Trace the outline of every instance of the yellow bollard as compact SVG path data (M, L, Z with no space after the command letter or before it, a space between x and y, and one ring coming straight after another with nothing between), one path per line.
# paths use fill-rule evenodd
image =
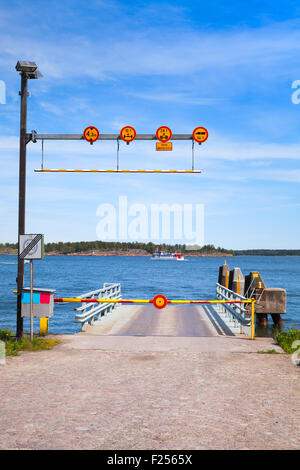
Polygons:
M229 270L226 274L225 284L226 284L225 286L228 290L229 286L229 273L230 275Z
M240 281L241 277L242 276L238 275L237 290L237 294L240 294Z
M46 316L46 318L40 318L40 335L47 335L48 333L49 320Z

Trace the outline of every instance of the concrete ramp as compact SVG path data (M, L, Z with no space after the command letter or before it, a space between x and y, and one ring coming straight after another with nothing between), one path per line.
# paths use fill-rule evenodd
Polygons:
M206 309L201 306L187 305L169 305L165 308L160 310L153 307L153 305L148 305L144 306L121 306L116 309L98 322L86 328L85 332L89 334L128 336L160 336L183 337L210 337L222 334L220 329L206 312Z
M168 305L165 309L159 310L150 305L143 306L139 305L122 305L93 325L88 325L83 332L73 335L62 335L63 343L62 347L67 349L136 352L165 352L169 351L197 353L202 352L220 353L237 352L254 352L259 350L274 349L278 352L282 352L280 347L276 345L272 338L258 338L254 341L243 335L231 335L218 321L218 316L214 314L212 306L178 305Z

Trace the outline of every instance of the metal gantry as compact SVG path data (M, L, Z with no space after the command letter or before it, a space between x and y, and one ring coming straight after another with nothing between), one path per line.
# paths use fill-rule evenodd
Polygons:
M68 173L79 173L77 172L86 173L119 173L123 174L126 173L139 174L143 173L148 174L198 174L202 172L199 170L194 170L194 140L192 134L172 134L172 140L188 141L192 141L192 170L149 170L141 169L135 170L125 169L119 170L119 155L117 158L117 169L63 169L65 168L56 169L44 168L43 161L43 156L42 159L42 164L40 169L35 169L35 173L59 173L63 172ZM41 139L43 145L45 140L86 140L83 134L38 134L34 129L31 134L27 134L27 142L31 141L34 143ZM104 141L116 141L118 145L118 155L119 151L120 134L100 134L97 140ZM136 134L135 139L133 140L144 141L158 141L156 134ZM44 154L42 146L42 155Z
M57 172L108 173L133 173L137 174L142 173L169 173L178 174L182 173L189 174L193 173L197 174L202 172L194 170L194 142L202 143L201 139L198 135L199 131L203 130L207 133L203 139L206 140L208 136L208 131L204 128L196 128L192 134L170 134L173 141L192 141L192 170L120 170L117 164L117 170L104 170L94 169L90 170L76 169L43 169L44 140L63 140L68 141L87 140L83 134L40 134L33 129L30 134L27 131L27 111L28 85L28 80L43 77L34 62L17 61L16 70L21 74L21 89L20 93L21 98L20 117L20 142L19 165L19 207L18 230L18 242L21 235L25 234L25 211L26 189L26 149L29 142L35 143L40 140L42 141L42 165L41 169L36 169L35 172ZM18 257L17 294L17 319L16 336L19 340L23 333L23 319L21 313L21 297L24 284L24 260ZM97 140L102 141L115 141L119 144L120 139L125 140L121 130L120 134L101 134L97 136ZM142 141L154 141L161 140L157 134L136 134L133 140Z

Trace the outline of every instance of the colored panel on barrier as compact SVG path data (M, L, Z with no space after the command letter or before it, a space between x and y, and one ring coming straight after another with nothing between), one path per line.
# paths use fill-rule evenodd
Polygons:
M22 293L22 303L29 304L31 303L31 296L30 292L25 292L27 293ZM39 304L40 302L40 294L38 293L33 293L33 304Z
M40 294L40 303L43 304L50 304L50 294Z

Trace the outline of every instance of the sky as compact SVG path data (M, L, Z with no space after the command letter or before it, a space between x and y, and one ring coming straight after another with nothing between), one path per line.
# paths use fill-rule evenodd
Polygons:
M118 133L123 126L132 125L138 133L154 133L159 126L168 125L174 133L191 134L196 126L205 126L210 134L208 140L195 148L195 167L203 172L196 175L49 174L33 173L41 164L41 142L27 144L26 233L45 233L45 242L96 240L100 204L111 204L118 210L119 196L126 196L130 205L140 203L148 207L156 203L204 205L204 243L234 249L261 248L300 248L300 200L299 196L300 168L300 75L300 7L297 1L213 1L208 2L188 1L157 2L91 1L10 1L0 0L0 103L0 242L17 242L20 77L15 70L17 60L31 60L37 63L44 78L29 81L28 131L35 130L39 133L82 133L87 126L94 125L103 133ZM44 147L44 168L116 168L116 142L99 142L91 145L83 141L46 141ZM126 169L191 169L192 143L173 141L173 152L156 152L154 142L120 143L120 167Z

